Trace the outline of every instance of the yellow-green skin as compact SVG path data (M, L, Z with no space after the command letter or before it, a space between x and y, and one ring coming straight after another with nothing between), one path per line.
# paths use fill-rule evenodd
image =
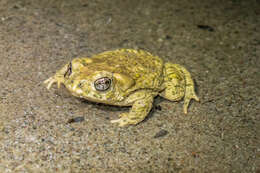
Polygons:
M194 91L194 84L189 72L185 68L178 64L164 63L162 59L145 51L129 49L118 49L120 50L109 51L87 58L86 57L73 59L70 63L66 64L63 68L56 72L54 76L47 79L44 83L48 84L46 88L50 89L53 83L57 83L59 88L63 83L72 95L95 102L121 106L132 106L131 112L119 114L119 119L110 121L113 123L117 123L122 126L139 123L147 116L151 109L153 104L153 99L157 94L171 101L177 101L184 98L184 113L186 114L189 103L191 99L199 100ZM97 90L94 85L95 81L104 77L110 80L109 88L103 91Z

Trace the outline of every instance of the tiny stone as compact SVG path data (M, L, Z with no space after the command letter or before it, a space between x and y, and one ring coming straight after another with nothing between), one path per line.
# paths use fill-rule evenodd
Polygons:
M154 138L157 138L162 137L168 134L168 131L165 130L161 130L155 134Z
M214 30L214 28L210 26L206 25L197 25L198 28L203 30L207 30L211 32L215 31Z
M69 119L67 123L71 123L80 122L84 121L84 117L77 117Z
M168 40L172 39L173 38L169 35L166 35L165 39Z

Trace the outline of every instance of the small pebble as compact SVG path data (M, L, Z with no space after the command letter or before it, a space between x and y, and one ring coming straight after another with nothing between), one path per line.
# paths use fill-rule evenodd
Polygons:
M84 121L84 117L77 117L69 119L67 123L71 123L80 122Z
M154 138L157 138L162 137L168 134L168 131L165 130L161 130L155 134Z
M166 35L165 39L167 40L171 40L172 38L170 35Z
M214 28L210 26L206 25L198 25L196 26L200 29L206 30L212 32L214 31Z

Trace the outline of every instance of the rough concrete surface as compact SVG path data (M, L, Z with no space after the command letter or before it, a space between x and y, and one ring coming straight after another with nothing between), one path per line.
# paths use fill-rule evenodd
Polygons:
M243 173L260 172L260 72L260 2L256 0L181 0L25 0L0 0L0 145L0 172L35 172L39 173L50 172L137 172L142 173L185 172L234 172ZM174 63L179 63L187 68L195 79L200 102L191 102L187 116L182 113L182 102L170 102L159 97L155 98L155 107L146 120L136 126L121 128L109 122L120 113L130 108L110 106L83 101L71 96L64 88L59 90L55 87L48 91L42 81L54 74L56 70L76 56L88 56L108 50L113 50L119 48L128 48L143 49Z

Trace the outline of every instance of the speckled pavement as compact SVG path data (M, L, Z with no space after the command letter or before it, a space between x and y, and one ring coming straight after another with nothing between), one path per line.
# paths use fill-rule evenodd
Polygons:
M260 94L260 29L260 3L256 0L218 0L184 1L172 0L127 0L123 1L117 0L77 0L73 1L67 0L0 0L0 140L0 173L7 173L45 173L60 172L64 173L121 172L155 173L174 172L186 173L193 172L226 172L251 173L260 172L260 116L259 112ZM196 88L201 101L191 103L188 114L184 115L182 111L182 102L172 102L156 97L154 108L147 119L136 126L121 128L109 122L120 113L130 109L126 107L118 107L92 103L72 97L64 88L59 90L55 87L48 91L43 81L54 74L56 70L73 58L79 56L88 56L108 50L113 50L118 48L126 48L143 49L161 57L165 60L185 66L191 73L196 82Z

